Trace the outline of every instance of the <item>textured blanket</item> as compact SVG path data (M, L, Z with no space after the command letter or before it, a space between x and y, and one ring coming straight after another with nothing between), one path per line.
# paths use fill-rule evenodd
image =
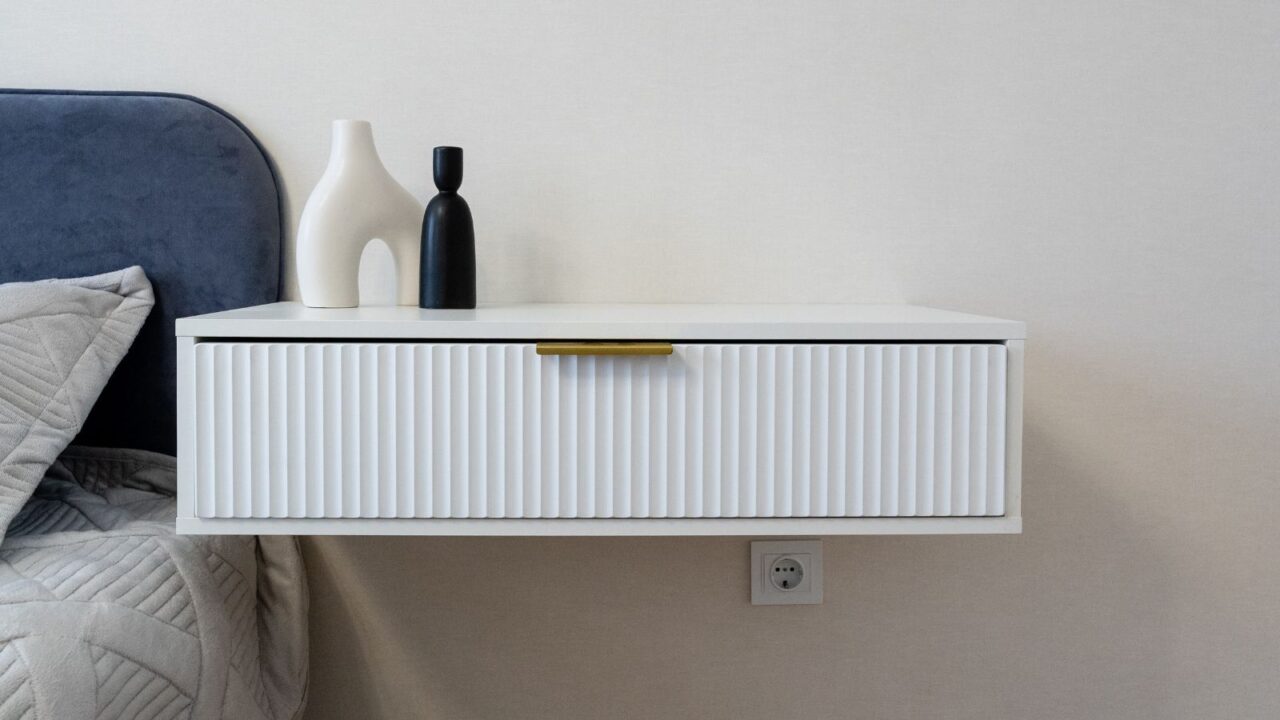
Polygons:
M59 458L11 526L0 547L0 719L47 720L102 718L141 720L172 718L285 719L300 715L306 687L306 591L300 556L292 538L175 536L174 531L174 458L149 452L72 448Z

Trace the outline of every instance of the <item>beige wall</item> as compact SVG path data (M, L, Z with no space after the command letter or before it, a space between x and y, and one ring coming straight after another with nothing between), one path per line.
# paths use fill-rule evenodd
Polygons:
M312 720L358 717L537 718L1254 718L1280 715L1280 102L1280 4L1215 0L1158 3L1125 1L623 2L129 2L0 4L0 85L190 91L228 108L256 131L281 165L293 216L324 167L330 118L370 118L387 164L421 198L429 196L429 148L461 143L469 154L464 194L476 212L482 300L745 301L907 301L1024 319L1029 326L1024 533L1021 537L827 539L824 606L758 609L748 604L745 540L314 539L306 544L314 591Z

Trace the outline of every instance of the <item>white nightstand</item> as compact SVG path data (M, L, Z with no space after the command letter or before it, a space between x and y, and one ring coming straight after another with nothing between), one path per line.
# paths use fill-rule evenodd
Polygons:
M470 311L431 311L408 307L321 309L279 303L178 320L179 531L189 533L503 535L693 535L1003 533L1020 532L1021 411L1024 325L1017 322L911 306L755 305L498 305Z

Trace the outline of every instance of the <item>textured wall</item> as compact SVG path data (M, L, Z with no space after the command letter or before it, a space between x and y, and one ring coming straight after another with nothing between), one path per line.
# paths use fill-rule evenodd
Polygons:
M772 718L1274 717L1280 707L1280 611L1280 370L1280 5L1261 2L924 2L456 2L126 2L0 5L0 82L22 86L177 90L224 105L257 132L281 166L294 216L325 165L330 118L369 118L387 165L421 198L429 196L429 148L448 143L467 147L466 195L477 217L481 300L746 301L909 301L1027 320L1029 328L1023 536L827 539L824 606L756 609L748 605L746 540L315 539L306 544L314 587L314 670L309 720L351 717L546 718L645 717Z

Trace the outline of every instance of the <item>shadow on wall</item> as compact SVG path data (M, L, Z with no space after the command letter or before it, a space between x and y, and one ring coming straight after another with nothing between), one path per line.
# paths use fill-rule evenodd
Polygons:
M312 538L304 543L313 591L311 720L352 717L544 718L653 717L752 718L844 718L855 708L862 717L962 718L1176 716L1175 692L1152 705L1152 688L1176 678L1172 575L1158 543L1140 533L1142 526L1107 490L1118 482L1109 466L1087 447L1054 444L1058 436L1033 422L1026 427L1028 529L1023 536L826 538L826 603L820 606L754 607L749 604L747 538Z

